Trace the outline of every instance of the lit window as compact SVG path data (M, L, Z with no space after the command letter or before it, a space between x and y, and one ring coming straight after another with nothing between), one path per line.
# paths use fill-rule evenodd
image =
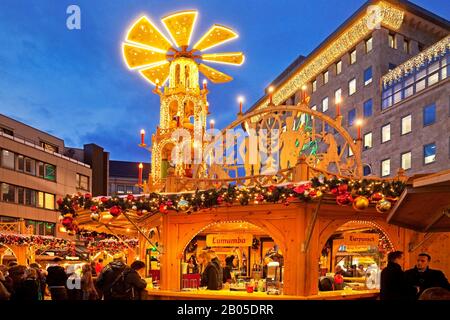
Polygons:
M87 176L82 175L77 173L76 176L76 184L78 189L83 189L81 190L89 191L89 177Z
M4 183L2 183L1 186L1 200L5 202L15 202L15 187L11 185Z
M317 82L315 79L312 83L312 92L315 92L317 88Z
M366 118L372 116L372 105L373 107L372 99L368 99L370 100L365 101L363 105L363 112L364 118Z
M336 73L337 75L341 73L342 71L342 61L338 61L336 64Z
M2 150L1 161L1 163L2 167L15 170L14 169L14 161L15 163L14 157L15 157L14 153L7 150Z
M406 152L401 155L401 167L405 170L407 170L411 168L411 152Z
M356 116L356 109L353 109L348 112L348 126L353 126Z
M368 68L364 71L364 84L365 86L371 83L372 81L372 68L370 67Z
M48 143L44 142L41 141L40 144L41 147L45 149L44 150L52 152L56 152L57 154L58 150L58 147Z
M328 97L324 97L326 98L323 98L322 103L322 108L323 112L326 112L328 109Z
M118 185L117 188L117 193L120 194L124 194L125 192L125 186L123 185Z
M372 148L373 144L372 146L372 132L370 132L364 135L364 149L368 149Z
M373 38L371 37L365 41L365 49L366 53L370 52L372 50L373 46Z
M342 91L340 87L339 90L338 88L335 92L335 101L342 101L341 99L342 95Z
M386 142L391 140L391 135L390 124L388 124L382 127L382 143Z
M45 207L44 206L44 192L40 192L40 190L38 193L38 197L37 206L41 208Z
M431 124L435 123L436 117L436 108L435 104L431 104L431 105L424 107L423 112L423 125L426 126L431 125Z
M403 42L403 50L407 53L409 53L409 41L405 39Z
M350 52L350 64L352 64L356 63L356 49Z
M55 195L47 193L45 193L45 209L54 210L55 208Z
M323 73L323 84L324 84L328 83L329 77L329 72L327 71Z
M390 159L386 159L381 162L381 175L382 177L389 176L390 174Z
M401 133L402 135L411 132L411 122L412 118L411 115L407 115L401 119Z
M389 34L388 37L389 47L396 49L395 35L391 34Z
M436 158L436 145L435 143L431 143L424 146L424 163L427 164L434 162L435 162Z
M356 91L356 80L355 78L351 80L350 80L348 84L349 95L351 95L355 93Z
M55 181L56 181L56 167L53 165L49 164L45 164L44 169L44 178L48 180ZM87 190L89 189L85 189L83 190Z

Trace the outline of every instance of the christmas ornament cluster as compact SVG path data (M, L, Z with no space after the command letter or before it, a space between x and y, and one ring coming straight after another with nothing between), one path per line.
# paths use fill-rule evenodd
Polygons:
M383 213L389 211L393 204L399 197L405 186L402 181L389 181L362 179L356 180L335 178L329 179L319 176L306 183L298 184L260 186L260 185L250 187L230 185L226 188L205 190L197 190L191 193L165 194L153 193L142 195L133 195L109 197L98 197L94 198L89 194L84 194L69 195L57 201L59 211L61 215L61 223L68 231L73 233L79 231L77 223L75 219L79 212L89 210L93 221L101 222L104 217L104 213L108 213L113 218L118 218L124 211L142 219L155 214L166 214L170 211L174 211L188 214L201 210L225 206L273 203L281 203L286 206L295 201L307 202L323 198L334 201L341 206L351 206L358 211L366 210L372 203L378 212Z

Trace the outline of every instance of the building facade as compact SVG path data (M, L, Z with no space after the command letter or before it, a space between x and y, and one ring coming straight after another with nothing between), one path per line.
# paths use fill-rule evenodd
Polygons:
M341 98L340 111L343 126L356 138L357 134L356 120L362 120L362 129L364 174L386 177L395 176L400 168L405 169L408 175L437 171L450 168L450 107L448 71L450 22L408 1L384 1L368 1L310 54L304 59L297 59L297 67L290 66L271 84L274 88L273 99L275 104L298 104L305 89L310 97L309 104L311 108L325 113L332 118L336 118L336 100ZM374 5L381 9L382 17L379 26L368 23ZM425 55L430 58L409 71L408 76L398 77L402 70ZM266 89L266 95L253 105L250 110L267 107L268 95ZM344 157L352 157L351 151L342 147L343 143L337 135L338 151ZM436 55L437 48L441 49Z
M139 162L120 161L110 160L109 163L108 191L108 195L112 195L139 194L140 190L138 186ZM148 179L150 172L150 163L143 163L143 179Z

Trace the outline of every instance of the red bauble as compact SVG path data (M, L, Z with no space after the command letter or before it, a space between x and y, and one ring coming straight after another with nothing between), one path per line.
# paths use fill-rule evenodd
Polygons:
M311 189L313 190L310 190L308 195L311 197L315 197L317 195L317 191L315 189Z
M164 204L160 204L159 208L159 212L163 213L164 214L168 213L167 207L168 206Z
M60 198L57 200L57 203L60 207L63 203L63 200L64 199Z
M347 194L342 194L337 196L336 199L337 204L340 205L347 205L353 201L353 199L350 194L346 193Z
M134 196L132 194L128 194L130 195L127 195L127 200L129 201L133 201L134 200Z
M264 200L264 196L260 194L260 196L259 194L256 198L256 200L260 202Z
M338 193L339 193L337 188L334 188L330 190L333 195L338 195Z
M379 201L383 199L383 194L381 192L377 192L375 193L371 196L371 200L374 201L378 202Z
M166 203L167 207L171 207L173 204L174 203L170 200L169 199Z
M86 198L84 199L91 199L92 197L93 196L89 193L86 193L84 197Z
M339 185L338 188L339 194L345 194L348 190L348 185L346 184L341 184L343 185Z
M108 198L107 197L103 197L100 199L102 203L106 203L108 200Z
M285 206L289 206L290 204L289 200L286 200L284 203Z
M94 205L90 207L90 209L92 212L96 212L98 209L98 207Z
M114 217L118 217L121 213L121 211L120 207L116 206L114 206L109 209L110 214Z
M224 200L222 196L218 196L217 199L217 203L220 205L223 201Z
M68 230L72 229L73 223L73 218L71 217L66 217L61 221L63 222L61 222L64 227Z
M298 194L302 194L309 189L309 185L301 185L296 187L292 190Z

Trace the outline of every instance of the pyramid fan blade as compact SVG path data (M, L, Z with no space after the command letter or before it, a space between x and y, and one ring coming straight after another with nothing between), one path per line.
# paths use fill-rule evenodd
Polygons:
M189 46L190 40L195 23L197 18L198 12L193 10L184 11L169 15L163 18L162 21L167 30L178 47Z
M202 54L202 60L207 61L225 64L238 65L242 65L245 59L245 58L242 52L231 52L227 53Z
M230 76L215 69L203 64L199 64L199 71L203 73L206 77L214 83L223 83L231 81L233 78Z
M143 16L136 21L129 30L126 39L128 42L140 44L166 51L173 45L171 43L161 32L147 17Z
M169 76L169 69L170 63L167 61L162 62L162 63L145 68L140 70L139 71L144 78L155 86L158 81L158 86L163 86L167 80Z
M224 43L228 41L232 40L238 37L238 34L231 29L227 27L216 24L214 24L202 37L194 46L193 48L202 51L206 50Z
M147 66L153 64L162 62L166 60L166 54L155 50L150 48L144 48L129 44L123 43L123 55L125 60L127 64L130 69L135 69L140 67Z

